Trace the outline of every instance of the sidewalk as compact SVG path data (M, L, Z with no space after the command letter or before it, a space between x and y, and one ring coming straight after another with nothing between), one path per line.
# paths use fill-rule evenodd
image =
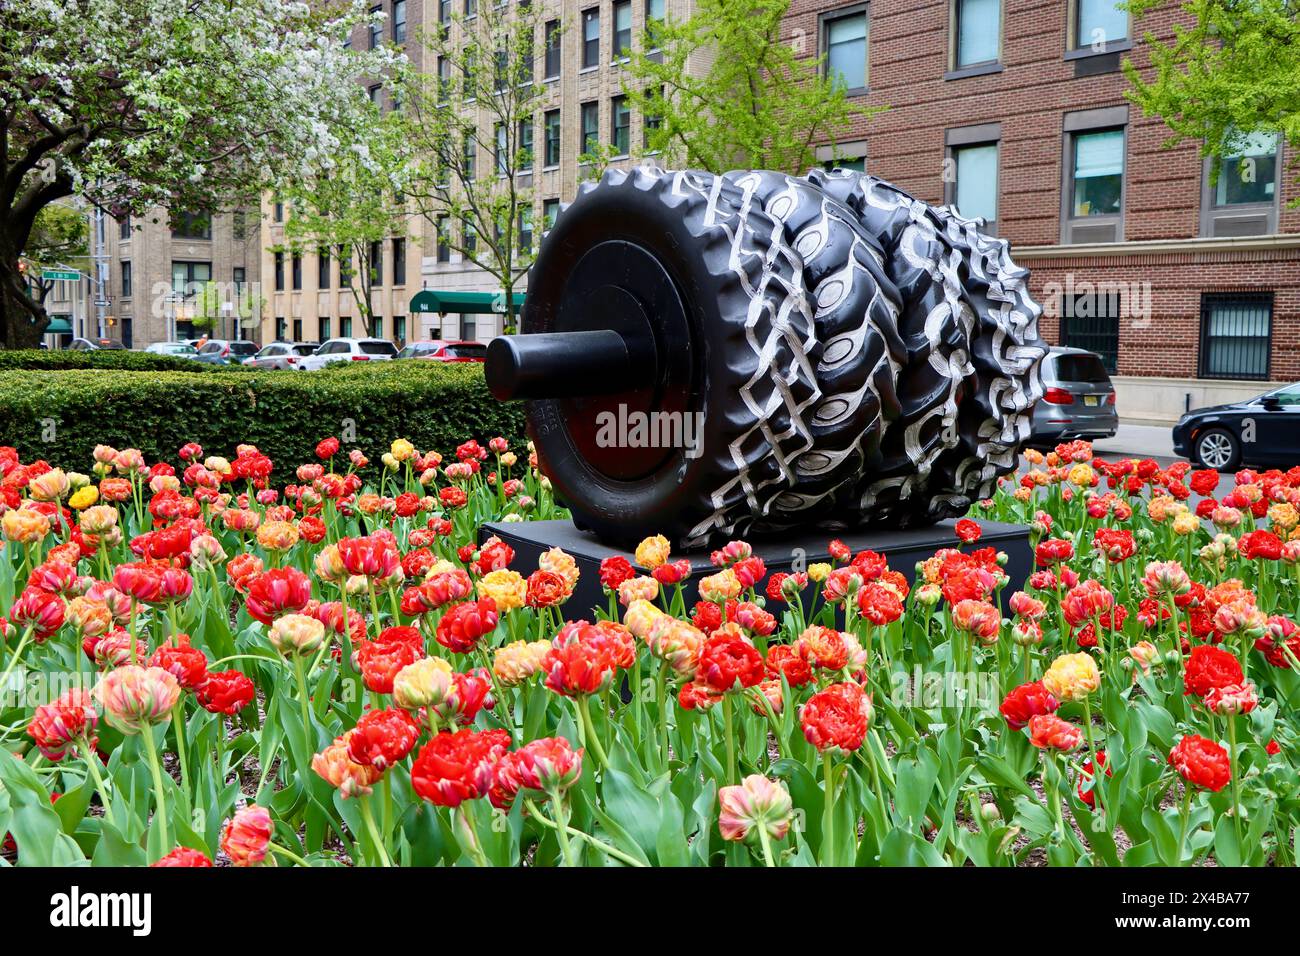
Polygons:
M1127 424L1121 421L1116 434L1113 438L1093 442L1093 449L1102 456L1145 457L1174 460L1176 457L1173 449L1171 428L1167 426L1158 426Z

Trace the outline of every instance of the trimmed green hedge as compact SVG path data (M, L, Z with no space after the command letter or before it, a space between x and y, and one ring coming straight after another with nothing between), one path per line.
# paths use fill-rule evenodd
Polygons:
M274 460L279 483L289 480L296 465L313 459L316 442L332 434L344 439L351 419L356 441L344 441L344 451L357 446L376 464L393 439L407 437L418 449L451 452L460 441L505 435L517 449L525 436L522 405L495 401L485 386L481 365L405 361L364 364L323 374L312 372L262 372L229 376L167 371L149 373L110 370L0 371L0 445L14 445L24 461L41 458L64 468L88 473L95 444L140 448L148 459L175 462L178 449L187 441L198 441L206 453L232 457L239 443L252 443Z
M22 350L0 350L0 370L20 369L32 370L106 369L144 371L171 371L202 372L233 367L197 362L183 357L163 355L127 350L99 350L81 351L26 349Z

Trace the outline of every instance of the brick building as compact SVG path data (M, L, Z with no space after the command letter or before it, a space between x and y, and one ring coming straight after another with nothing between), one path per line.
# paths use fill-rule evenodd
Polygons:
M1128 57L1142 70L1150 61L1141 38L1148 32L1167 39L1178 11L1162 11L1135 24L1109 0L877 0L848 4L825 0L794 0L785 28L791 42L827 58L826 69L843 79L854 102L889 107L818 150L819 160L866 169L932 203L950 202L965 214L984 216L1012 245L1014 259L1032 270L1032 288L1047 312L1040 327L1050 342L1091 348L1104 356L1114 376L1124 417L1166 422L1192 407L1258 394L1275 382L1300 380L1300 210L1288 206L1300 193L1285 169L1292 157L1274 135L1252 135L1241 157L1228 160L1215 183L1194 142L1167 149L1168 127L1127 102L1121 62Z

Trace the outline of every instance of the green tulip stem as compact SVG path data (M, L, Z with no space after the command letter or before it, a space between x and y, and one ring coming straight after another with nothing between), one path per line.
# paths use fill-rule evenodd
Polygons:
M169 835L168 816L159 757L154 739L152 726L142 727L141 736L144 742L155 794L156 811L154 819L160 829L162 847L164 855L172 849Z

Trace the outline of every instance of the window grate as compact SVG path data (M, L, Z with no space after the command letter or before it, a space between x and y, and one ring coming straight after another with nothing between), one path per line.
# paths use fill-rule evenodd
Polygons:
M1268 378L1271 347L1271 323L1273 308L1273 293L1216 293L1203 295L1200 352L1200 377L1250 380L1264 380Z
M1063 345L1087 350L1099 355L1108 373L1117 373L1119 340L1120 296L1116 292L1097 294L1080 294L1072 296L1063 296L1061 321L1061 341Z

